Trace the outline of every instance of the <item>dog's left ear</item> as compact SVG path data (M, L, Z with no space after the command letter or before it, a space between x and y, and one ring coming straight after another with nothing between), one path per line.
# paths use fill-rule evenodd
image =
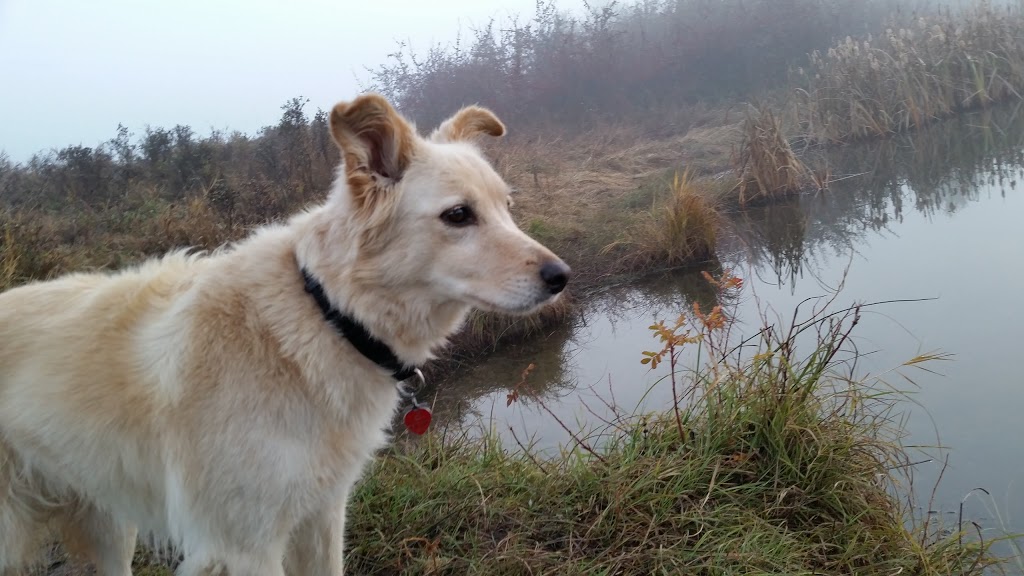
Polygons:
M503 136L506 132L505 127L493 112L486 108L475 106L466 106L441 124L430 136L431 140L439 142L448 142L466 140L470 140L484 134L495 137Z

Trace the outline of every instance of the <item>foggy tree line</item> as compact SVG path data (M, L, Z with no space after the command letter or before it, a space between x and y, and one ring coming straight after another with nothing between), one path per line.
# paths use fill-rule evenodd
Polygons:
M386 63L371 70L372 87L395 100L403 111L424 124L435 125L455 106L477 102L494 108L502 117L519 122L583 124L597 116L656 119L655 111L671 109L689 102L747 95L754 91L784 83L789 67L805 61L810 51L827 48L837 38L876 32L936 3L919 0L639 0L625 3L611 2L599 7L585 2L581 16L558 10L552 0L538 0L534 15L501 24L494 20L449 44L437 44L422 53L402 42Z
M97 209L151 199L171 201L192 195L204 195L216 208L229 212L237 208L236 198L243 193L249 194L259 216L271 216L279 207L273 203L302 201L327 188L339 156L328 132L327 112L319 109L310 117L305 110L308 100L297 96L282 105L282 116L277 124L265 127L252 137L238 132L227 134L216 130L203 137L187 126L179 125L169 128L146 127L142 134L134 135L121 124L113 138L94 147L75 145L37 154L24 163L16 164L6 157L0 157L0 204L15 208L59 210L66 207L89 207Z

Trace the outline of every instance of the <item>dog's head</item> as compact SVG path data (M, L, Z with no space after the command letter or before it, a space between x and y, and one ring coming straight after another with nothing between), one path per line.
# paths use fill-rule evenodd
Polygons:
M465 107L440 125L429 137L423 138L382 96L370 94L335 105L330 118L331 134L343 153L345 186L334 187L358 231L358 252L354 274L367 283L400 290L412 290L438 303L459 303L480 309L512 313L528 313L556 300L568 281L571 270L560 258L519 229L510 215L510 189L473 143L481 136L502 137L505 127L491 111L477 106Z

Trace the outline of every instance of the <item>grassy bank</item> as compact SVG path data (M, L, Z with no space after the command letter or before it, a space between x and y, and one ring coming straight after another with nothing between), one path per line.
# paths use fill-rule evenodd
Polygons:
M652 325L653 348L642 361L672 365L672 375L656 385L673 387L678 401L663 412L619 418L600 428L570 431L575 441L559 453L505 449L493 433L472 441L461 435L437 436L386 451L361 482L351 499L347 554L349 572L370 575L421 574L734 574L979 575L996 561L989 551L999 536L964 527L915 524L910 503L910 455L902 446L897 412L901 394L876 379L858 380L851 371L858 356L850 341L862 309L835 310L825 307L789 326L768 325L739 351L729 339L730 318L718 307L709 312L695 308L672 321ZM168 567L140 554L137 567L142 574L169 574ZM683 350L700 346L706 361L693 366L679 364ZM531 394L528 371L510 394L510 403ZM735 279L716 282L724 293L738 286ZM903 367L926 364L930 357L917 357Z

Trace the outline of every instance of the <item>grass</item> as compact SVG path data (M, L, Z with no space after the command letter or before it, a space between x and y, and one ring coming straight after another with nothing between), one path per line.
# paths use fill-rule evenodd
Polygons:
M735 348L729 338L730 319L721 306L705 312L698 306L673 322L660 322L650 327L660 345L643 356L643 364L671 364L671 374L657 386L672 386L677 402L663 412L621 417L598 429L569 431L574 441L555 455L524 446L510 451L493 432L476 441L463 435L430 435L414 444L392 447L374 464L351 498L347 531L347 571L369 575L426 574L683 574L706 575L733 574L979 575L999 561L989 551L998 538L914 523L906 481L910 460L895 424L900 393L875 379L856 379L851 368L858 356L849 343L863 308L833 310L827 305L786 327L766 323L758 335ZM169 574L150 557L139 554L139 569L148 575ZM740 280L727 276L714 282L724 303ZM529 368L508 398L510 403L529 393ZM699 347L703 360L689 367L682 364L683 351ZM933 358L925 356L909 360L905 366L917 366Z
M1012 99L1020 99L1024 90L1024 6L1019 1L997 6L986 0L978 0L962 11L945 10L920 14L911 25L891 27L877 37L848 37L824 52L813 52L808 69L799 68L796 73L800 97L795 103L805 132L819 141L841 142L888 135L918 128L937 119Z
M624 229L624 237L606 246L603 253L618 252L622 268L628 270L647 270L709 263L716 259L715 251L720 218L711 193L701 188L688 171L675 174L666 198L662 198L656 193L652 199L652 205L649 211L640 213L635 224Z

